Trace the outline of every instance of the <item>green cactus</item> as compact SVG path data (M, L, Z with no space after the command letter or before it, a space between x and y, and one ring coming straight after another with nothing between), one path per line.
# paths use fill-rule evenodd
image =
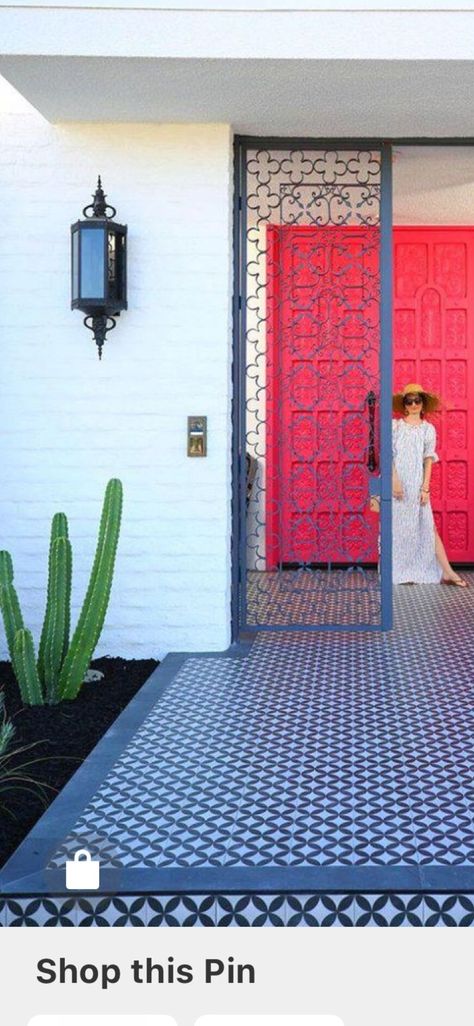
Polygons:
M37 670L33 640L31 632L24 628L20 628L15 635L13 657L13 666L23 700L27 705L40 705L44 704L43 692L40 679Z
M88 588L78 622L61 671L59 683L59 698L64 699L73 699L78 694L99 638L103 625L110 595L117 546L120 528L122 505L122 485L118 479L111 479L108 483L105 494L96 552Z
M16 632L24 627L23 619L17 594L11 579L8 582L0 583L0 605L10 657L13 664L14 643Z
M13 564L11 555L8 551L2 550L0 553L0 584L5 584L12 583L13 579Z
M52 544L48 593L48 601L43 631L44 636L42 678L46 700L51 704L59 701L59 676L69 643L70 606L72 561L72 553L70 541L64 537L58 537Z
M14 575L12 557L8 551L2 550L0 553L0 607L2 614L9 651L11 660L13 661L13 648L15 635L16 631L24 626L22 615L17 594L13 584L13 579Z
M53 542L60 537L69 538L67 515L62 512L57 512L53 517L51 527L51 542Z
M62 699L73 699L78 694L101 632L110 596L122 512L122 486L119 480L113 479L108 482L105 494L96 552L88 588L74 636L69 644L72 555L66 516L62 513L55 514L52 523L49 556L47 604L36 665L32 633L25 628L17 595L13 583L13 564L9 552L0 552L0 604L12 664L24 702L29 705L56 703Z
M45 694L49 702L57 701L57 689L60 669L69 644L71 583L72 573L72 551L68 536L68 522L64 513L56 513L52 519L48 568L48 587L46 608L38 655L38 672L43 685Z

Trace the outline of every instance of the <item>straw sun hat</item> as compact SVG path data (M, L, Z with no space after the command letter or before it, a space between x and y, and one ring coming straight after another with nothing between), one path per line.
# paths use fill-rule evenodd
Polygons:
M427 413L432 413L439 409L441 405L441 400L437 395L424 389L419 383L408 383L401 392L398 392L393 395L393 411L397 413L404 413L404 408L403 401L405 396L409 394L420 394L423 399L423 411Z

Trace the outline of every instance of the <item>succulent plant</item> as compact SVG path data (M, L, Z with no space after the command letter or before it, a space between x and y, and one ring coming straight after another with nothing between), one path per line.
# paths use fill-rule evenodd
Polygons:
M62 667L59 682L60 697L71 699L76 696L81 686L102 630L110 595L122 513L122 486L119 480L113 479L108 482L104 500L96 552L89 584L77 625Z
M31 757L32 750L41 744L41 740L26 745L16 741L16 731L6 712L4 692L0 689L0 812L9 813L8 805L3 796L20 791L27 792L32 799L39 798L43 805L47 805L48 791L54 790L50 785L31 776L31 767L45 760L40 757Z
M69 643L72 570L72 550L68 535L68 523L64 513L56 513L52 521L49 553L47 602L37 661L35 657L32 634L25 627L17 594L13 582L13 565L11 555L5 551L0 552L0 604L11 661L23 700L27 705L54 704L61 700L75 698L81 687L102 630L110 596L121 521L123 495L121 481L112 478L107 484L101 518L97 546L89 584L74 635Z
M33 638L31 633L27 628L22 628L15 633L14 645L13 668L19 685L23 700L27 705L44 705L44 696L42 683L39 676L36 662Z
M49 553L47 603L38 652L38 671L43 681L48 695L59 675L59 670L65 655L69 640L71 584L72 578L72 551L68 536L68 523L65 513L56 513L52 519Z

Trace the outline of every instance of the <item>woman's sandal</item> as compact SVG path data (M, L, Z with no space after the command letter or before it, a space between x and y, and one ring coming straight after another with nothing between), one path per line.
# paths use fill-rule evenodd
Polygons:
M469 583L462 578L458 576L456 579L442 578L441 584L448 585L465 588L469 587Z

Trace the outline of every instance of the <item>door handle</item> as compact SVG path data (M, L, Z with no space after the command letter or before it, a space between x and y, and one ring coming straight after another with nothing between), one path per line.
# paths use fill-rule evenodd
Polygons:
M375 419L376 397L376 393L372 390L367 394L368 418L369 423L368 442L368 451L367 466L370 472L374 472L377 465L375 450Z

